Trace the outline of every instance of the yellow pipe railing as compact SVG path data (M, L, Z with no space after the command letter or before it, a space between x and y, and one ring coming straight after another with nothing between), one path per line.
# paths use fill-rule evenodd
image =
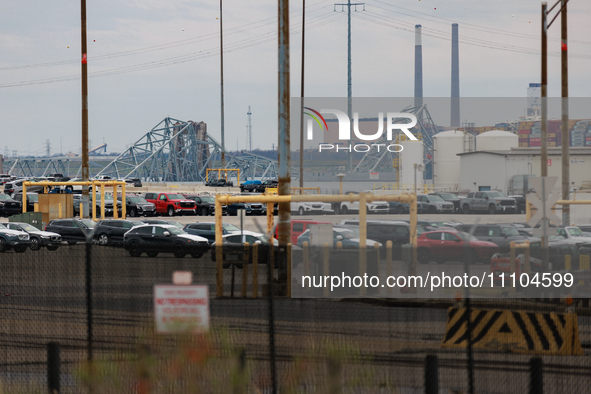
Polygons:
M122 219L126 219L126 204L125 206L126 196L125 187L126 183L123 181L98 181L94 180L92 181L57 182L44 181L36 182L27 181L23 182L22 199L23 213L27 213L26 200L27 202L26 195L27 186L43 186L45 191L47 186L91 186L93 201L96 201L96 187L101 186L101 216L104 220L104 193L104 186L112 186L114 191L114 218L118 219L117 206L117 187L121 185L122 195ZM97 220L96 215L96 204L93 204L92 213L92 220Z

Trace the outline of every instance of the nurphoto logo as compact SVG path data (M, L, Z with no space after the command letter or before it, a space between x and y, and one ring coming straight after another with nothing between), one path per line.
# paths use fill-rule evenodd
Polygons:
M364 141L372 141L376 142L381 139L384 133L384 125L382 121L384 118L384 112L378 112L378 130L373 134L363 134L359 128L359 112L353 112L353 127L351 127L351 122L348 116L345 112L334 109L322 109L318 111L308 107L303 108L309 112L303 112L312 118L307 120L307 140L313 140L313 120L315 120L323 133L329 129L326 121L322 114L331 113L337 117L338 125L338 139L345 141L351 140L351 129L357 139ZM412 128L418 123L415 114L388 112L386 116L386 140L391 142L394 138L394 131L401 131L411 140L415 141L419 140L408 130ZM319 152L326 150L347 151L366 152L374 148L379 152L382 146L390 152L397 153L403 151L403 146L399 144L388 144L378 143L368 144L364 143L346 146L345 147L333 144L321 143L319 146ZM395 122L402 119L410 119L410 123L401 123Z

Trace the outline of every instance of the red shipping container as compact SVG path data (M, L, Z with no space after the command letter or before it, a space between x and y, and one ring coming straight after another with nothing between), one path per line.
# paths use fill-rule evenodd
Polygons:
M539 147L541 146L541 142L531 142L530 140L530 147Z
M519 138L518 141L520 143L526 143L530 140L527 138Z
M591 141L591 137L586 137L586 141Z
M541 142L541 138L529 138L529 142L531 143L532 142Z

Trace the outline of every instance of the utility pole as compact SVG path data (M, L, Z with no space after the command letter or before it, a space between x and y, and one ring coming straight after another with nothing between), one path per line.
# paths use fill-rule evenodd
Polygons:
M541 177L548 177L547 148L547 27L547 2L542 2L542 16L541 31L542 35L541 44L541 54L542 58L541 71Z
M568 0L558 0L548 11L546 2L542 3L542 86L541 137L541 156L542 164L541 173L542 177L546 177L548 173L547 169L548 165L547 161L547 31L560 13L561 19L561 67L562 81L561 94L562 116L561 121L562 139L562 200L570 200L570 156L569 152L570 144L570 132L568 122L569 118L568 93L568 54L567 31L567 4ZM570 206L566 204L562 206L562 217L563 225L570 226ZM559 10L548 24L548 14L560 4L561 6Z
M82 103L82 146L81 150L82 158L82 181L89 181L89 160L88 121L88 94L87 71L87 33L86 10L86 0L81 0L81 51L82 55L81 64L82 95L81 99ZM88 217L89 199L89 194L88 187L82 187L82 194L83 212L79 213L85 218Z
M336 6L340 6L344 9L345 5L348 9L348 116L351 121L352 118L352 82L351 59L351 6L355 6L355 11L357 6L364 5L363 11L365 11L365 3L351 3L351 0L346 3L334 4L336 12ZM351 140L349 140L348 165L348 171L351 172L353 171L352 157ZM353 135L353 123L354 122L350 121L350 135Z
M221 153L221 167L225 167L225 145L224 122L224 99L223 76L223 35L222 12L222 0L220 0L220 59L221 81L221 143L222 148Z
M300 135L299 168L299 184L300 188L304 188L304 167L303 163L304 159L304 127L303 123L304 105L304 68L305 64L304 60L305 50L305 0L303 0L302 21L302 36L301 59L301 89L300 112ZM301 189L299 194L303 194L303 189Z
M45 142L46 150L46 156L49 157L51 156L51 144L49 139L46 139L46 144Z
M562 127L562 200L570 200L570 176L569 129L568 125L569 117L568 88L568 54L567 31L567 0L561 0L562 7L560 12L561 16L561 71L562 89L561 87L562 113L561 125ZM570 215L570 205L566 204L562 206L562 221L564 226L571 226Z
M251 107L249 105L247 115L248 115L247 132L247 140L246 142L248 151L252 151L252 132L251 115L252 115L251 111Z

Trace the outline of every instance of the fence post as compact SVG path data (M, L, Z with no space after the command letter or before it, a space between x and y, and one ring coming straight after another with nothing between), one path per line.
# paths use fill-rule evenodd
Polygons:
M250 250L250 246L248 242L244 242L244 254L243 261L244 259L243 267L242 278L241 297L246 298L247 296L247 287L248 269Z
M330 262L329 251L329 247L328 243L324 243L323 248L323 273L325 277L330 275ZM328 298L329 296L329 292L328 287L325 286L323 289L323 297Z
M425 361L425 381L424 385L426 394L439 394L438 375L438 361L436 355L427 355Z
M530 387L529 394L543 394L543 364L541 358L537 357L530 360Z
M386 273L387 277L391 277L392 276L393 256L392 248L393 244L391 240L388 240L386 243L387 260L386 265L387 263ZM392 294L392 287L387 286L387 294Z
M252 293L252 297L256 299L257 297L258 299L258 244L254 243L252 247L252 262L253 266Z
M287 249L287 279L286 296L291 299L292 271L292 244L288 242Z
M47 377L49 393L51 394L55 394L60 392L60 370L61 366L60 353L60 348L59 343L55 342L49 342L47 345Z

